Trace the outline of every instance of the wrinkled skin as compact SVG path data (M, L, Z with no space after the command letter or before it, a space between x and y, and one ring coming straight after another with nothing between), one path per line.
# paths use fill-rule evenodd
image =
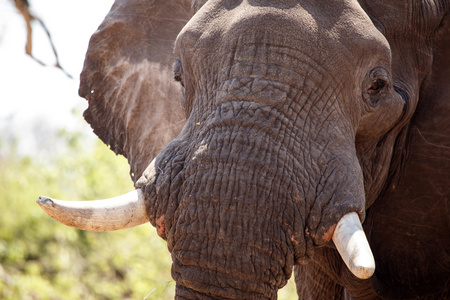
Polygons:
M157 1L118 0L91 40L81 78L80 94L90 102L85 117L99 137L115 151L127 157L135 185L145 192L148 216L160 236L166 240L173 259L172 275L175 280L177 299L275 299L277 291L285 285L294 270L300 299L368 299L449 298L450 270L450 213L449 209L450 181L450 36L449 1L349 1L263 0ZM336 224L343 215L353 211L359 214L376 260L376 272L370 280L359 280L348 271L330 240Z

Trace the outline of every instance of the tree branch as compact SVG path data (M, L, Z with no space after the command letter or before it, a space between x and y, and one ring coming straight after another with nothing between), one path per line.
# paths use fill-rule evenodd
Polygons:
M14 0L15 5L23 17L25 21L27 30L27 40L25 48L26 54L30 56L34 60L40 64L46 67L46 64L40 60L33 56L32 49L32 21L36 20L42 27L48 36L49 42L56 60L55 67L60 69L64 74L70 78L74 78L60 65L59 58L50 33L47 27L43 21L39 18L33 15L30 11L29 4L28 0Z

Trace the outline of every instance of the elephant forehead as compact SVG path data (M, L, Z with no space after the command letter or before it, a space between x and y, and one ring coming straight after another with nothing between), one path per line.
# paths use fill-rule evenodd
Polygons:
M269 99L272 103L285 102L290 89L289 85L273 81L257 78L243 77L245 78L233 78L225 81L222 87L222 90L218 92L218 102L226 102L237 99L245 99L250 100L254 98L257 99Z
M208 1L183 29L179 35L175 45L175 52L197 57L199 53L206 54L212 51L216 52L220 48L232 48L252 40L279 46L295 48L314 55L317 60L343 66L346 62L354 64L354 60L378 60L383 59L386 63L390 63L390 53L389 44L377 29L356 1L328 1L324 3L318 3L314 1L264 1L248 0L246 1Z

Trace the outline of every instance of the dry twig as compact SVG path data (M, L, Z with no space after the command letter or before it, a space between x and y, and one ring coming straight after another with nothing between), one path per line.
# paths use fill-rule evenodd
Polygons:
M41 65L45 66L45 63L33 56L32 49L32 22L37 21L45 31L47 35L53 52L55 57L56 62L54 66L62 70L65 75L72 79L72 77L61 65L59 61L58 55L55 47L50 33L47 27L44 22L40 18L36 16L31 13L28 0L14 0L15 5L23 17L25 21L27 30L27 40L25 48L26 54L28 55Z

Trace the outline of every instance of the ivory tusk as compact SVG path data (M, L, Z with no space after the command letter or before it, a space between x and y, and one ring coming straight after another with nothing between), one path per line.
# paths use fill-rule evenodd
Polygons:
M343 216L338 223L332 238L337 249L348 268L355 276L361 279L368 279L374 274L375 268L375 263L374 258L357 213L354 211Z
M140 189L138 189L120 196L103 200L83 201L62 201L42 196L37 199L37 202L44 211L51 217L62 224L84 230L95 231L111 231L128 228L140 225L149 221L146 211L143 193Z

